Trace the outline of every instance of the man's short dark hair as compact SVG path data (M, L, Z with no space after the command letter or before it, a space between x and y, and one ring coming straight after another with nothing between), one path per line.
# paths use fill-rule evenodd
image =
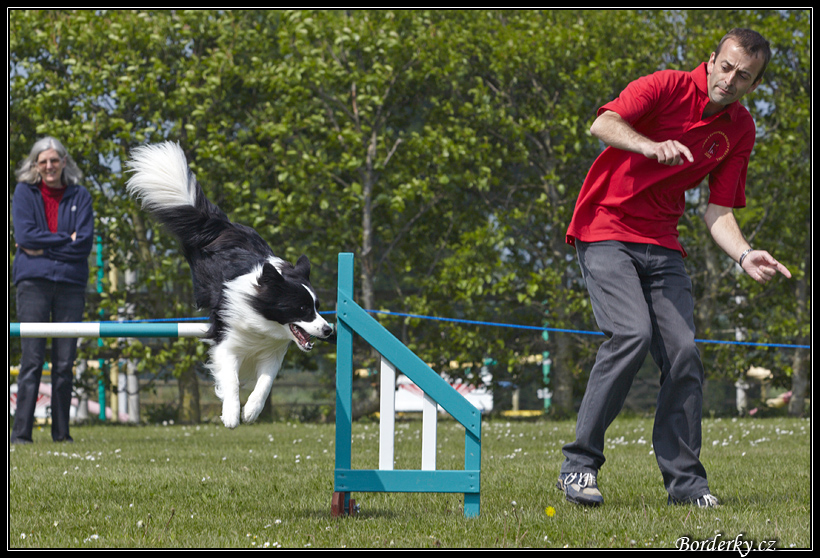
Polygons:
M741 49L749 55L755 57L759 55L763 57L764 64L754 81L755 83L760 81L771 58L771 50L769 42L761 35L754 30L741 28L734 28L724 35L719 43L715 55L719 55L723 44L729 39L733 39Z

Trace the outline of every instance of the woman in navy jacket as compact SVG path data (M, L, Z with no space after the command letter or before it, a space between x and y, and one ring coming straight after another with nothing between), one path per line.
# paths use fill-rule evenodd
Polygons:
M22 322L77 322L82 320L85 303L85 292L89 274L88 258L93 245L94 219L91 195L78 183L83 175L62 144L54 138L46 137L37 142L17 170L17 182L12 201L12 214L16 247L12 276L16 289L18 320ZM46 355L46 339L21 338L22 354L18 383L16 411L10 442L15 443L30 443L42 369ZM53 338L51 346L51 398L52 440L57 441L72 441L69 432L69 418L73 381L73 368L77 350L77 338Z

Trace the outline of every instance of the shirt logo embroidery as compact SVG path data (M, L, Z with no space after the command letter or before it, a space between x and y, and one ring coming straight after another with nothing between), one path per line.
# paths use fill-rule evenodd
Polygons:
M730 144L728 136L724 132L717 131L709 135L703 143L702 147L704 155L709 159L715 158L717 161L721 161L729 152Z

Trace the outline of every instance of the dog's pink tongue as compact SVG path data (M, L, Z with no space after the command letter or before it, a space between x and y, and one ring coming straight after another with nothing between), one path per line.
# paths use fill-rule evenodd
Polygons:
M302 329L292 324L291 323L290 327L300 345L307 347L310 343L310 339L308 335Z

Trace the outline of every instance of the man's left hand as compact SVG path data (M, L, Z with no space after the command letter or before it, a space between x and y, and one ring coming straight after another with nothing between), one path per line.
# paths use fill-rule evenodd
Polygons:
M764 250L752 250L744 259L742 267L746 273L760 284L764 284L774 278L778 272L788 278L792 278L789 270Z

